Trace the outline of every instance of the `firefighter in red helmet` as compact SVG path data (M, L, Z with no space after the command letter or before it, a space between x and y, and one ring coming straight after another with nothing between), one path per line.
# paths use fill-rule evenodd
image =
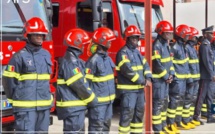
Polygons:
M25 31L24 35L26 38L26 46L22 49L13 55L13 56L10 60L6 70L4 71L3 78L3 86L7 87L6 95L13 107L13 111L15 116L15 131L27 131L48 131L48 127L50 122L49 119L50 109L53 103L53 98L50 92L49 82L50 78L52 62L51 61L51 57L48 51L42 48L42 44L45 38L49 31L47 29L44 23L40 18L35 17L30 19L26 22L24 27Z
M116 59L116 66L118 83L117 84L117 91L121 100L121 102L119 129L118 129L120 133L140 133L142 134L144 110L144 105L145 101L144 94L144 86L146 86L150 83L152 75L148 64L144 56L142 56L140 52L137 49L141 34L139 29L134 25L131 25L126 28L124 33L125 35L126 44L121 48L117 54Z
M169 90L169 85L172 81L173 80L174 72L173 64L171 59L169 46L168 42L173 39L173 28L171 24L167 21L160 21L157 25L155 31L159 34L153 43L152 49L153 51L152 59L153 67L152 69L153 81L152 85L153 89L153 129L156 133L160 133L160 134L164 132L171 133L175 133L167 127L166 118L168 104Z
M76 132L77 133L84 133L84 124L85 114L87 107L88 106L92 106L96 104L97 103L97 99L95 95L89 87L89 86L85 79L85 64L79 57L83 52L84 45L86 45L90 43L90 39L88 35L84 30L76 28L77 29L72 29L68 31L65 35L64 40L64 44L68 47L66 52L60 63L57 83L56 104L57 111L57 115L59 120L63 120L63 129L64 133Z
M86 79L88 80L90 87L96 95L98 99L98 102L96 106L88 109L89 117L89 133L109 133L113 112L112 105L115 98L115 90L114 75L114 71L115 65L111 59L108 55L108 50L111 46L111 42L116 39L116 38L112 30L108 28L103 27L96 29L93 34L92 41L96 45L97 43L97 48L95 53L90 57L86 63Z

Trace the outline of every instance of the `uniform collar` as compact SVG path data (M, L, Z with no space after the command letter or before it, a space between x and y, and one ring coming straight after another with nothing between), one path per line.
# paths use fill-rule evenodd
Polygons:
M79 58L79 56L83 53L79 50L75 49L71 47L68 47L67 50L69 53L73 55L77 58Z
M161 36L159 34L157 37L162 44L168 43L168 41Z
M96 53L102 57L104 58L108 56L108 53L104 51L98 50Z
M41 51L42 46L35 46L28 43L27 43L25 47L26 49L32 53L39 52L40 49Z

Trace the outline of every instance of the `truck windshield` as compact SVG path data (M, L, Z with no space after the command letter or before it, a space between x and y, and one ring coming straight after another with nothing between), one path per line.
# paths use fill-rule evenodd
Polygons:
M17 10L12 1L14 0L4 0L0 3L1 11L0 9L0 14L2 14L2 27L0 30L0 32L5 33L22 33L23 29L23 25L24 25ZM48 24L48 20L47 19L45 10L43 2L43 0L27 0L29 1L20 0L19 2L17 1L26 19L27 20L33 17L38 17L42 19L46 25L48 29L50 28Z
M125 29L128 25L136 25L144 35L145 17L145 13L144 4L142 3L125 3L119 2L119 11L122 30L121 32L123 33ZM161 12L159 6L154 6L153 4L152 13L152 31L154 31L157 23L161 20L162 20L162 17Z

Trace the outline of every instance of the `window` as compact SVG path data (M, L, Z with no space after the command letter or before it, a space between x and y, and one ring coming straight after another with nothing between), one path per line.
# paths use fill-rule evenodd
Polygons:
M59 21L59 3L53 3L52 5L53 9L53 13L52 20L53 27L58 27Z

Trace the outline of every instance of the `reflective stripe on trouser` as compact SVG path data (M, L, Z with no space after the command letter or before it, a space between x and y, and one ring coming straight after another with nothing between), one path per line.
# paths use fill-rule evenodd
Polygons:
M192 104L194 85L194 84L193 82L193 86L188 86L188 84L186 84L186 89L184 102L182 114L182 121L183 123L187 123L190 122L190 108Z
M17 131L23 131L21 132L19 133L17 132L17 134L22 134L26 132L23 132L24 131L32 131L30 132L38 131L42 131L47 132L48 130L49 125L50 121L50 111L48 108L47 110L35 111L26 111L18 112L14 113L15 117L15 130Z
M207 109L207 117L211 117L212 116L211 111L211 105L213 102L214 91L215 89L214 90L215 86L215 82L212 82L214 81L203 79L205 80L200 80L200 83L197 101L196 103L194 117L192 118L197 119L198 119L198 117L200 114L201 109L204 99L206 99Z
M153 116L152 118L153 122L153 130L157 132L162 131L162 128L166 126L166 114L167 106L169 104L164 104L168 102L165 101L167 101L169 84L168 84L162 79L154 79L153 86L153 112L152 110ZM165 126L163 126L164 124Z
M180 100L182 99L181 96L182 98L181 94L185 94L185 87L186 81L184 80L180 80L176 81L173 81L169 86L169 102L167 112L167 124L174 124L175 122L176 115L176 111L177 107L179 107L177 111L181 110L182 113L182 109L183 104L180 104L181 105L181 109L179 106L179 103L181 102ZM178 114L179 115L181 114L179 111Z
M121 95L121 103L120 116L119 129L119 133L125 134L126 133L140 133L142 134L143 124L144 106L145 99L144 98L144 92L143 90L139 90L139 92L135 92L125 93Z
M205 99L202 105L201 112L201 116L207 117L207 108L206 99Z
M181 81L180 85L180 89L179 92L180 90L179 95L180 97L179 102L177 107L176 112L175 122L181 122L182 119L183 107L185 101L186 87L186 80L181 80L180 83ZM186 111L188 114L190 113Z
M194 81L193 91L192 95L193 94L191 107L190 108L190 114L191 120L192 120L194 113L195 105L197 100L197 96L199 87L199 81Z
M84 127L85 122L84 124L85 116L85 110L82 110L78 111L72 114L74 115L70 116L69 116L63 120L63 128L64 134L71 134L75 133L73 134L82 133L80 132L84 133L84 129L85 125Z
M89 121L89 126L88 130L90 134L93 134L97 132L98 133L104 133L106 132L107 134L110 128L112 116L113 114L112 103L108 103L110 104L98 105L95 107L94 107L88 109Z

